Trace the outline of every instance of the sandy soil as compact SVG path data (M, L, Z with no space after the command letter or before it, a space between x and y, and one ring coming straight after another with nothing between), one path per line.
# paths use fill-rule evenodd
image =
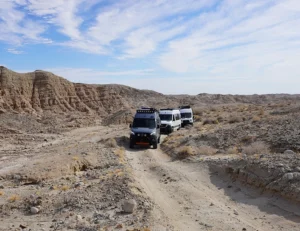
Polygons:
M159 220L161 212L165 214L170 224L173 225L174 230L264 230L299 230L300 214L298 206L278 198L266 195L260 195L252 189L243 187L232 182L224 176L218 176L216 172L210 172L206 163L186 163L178 161L173 161L165 154L160 150L155 150L138 148L137 150L127 150L126 153L133 168L136 178L147 194L155 203L154 213ZM167 229L165 230L172 230L172 228Z
M157 150L137 147L133 150L128 148L128 127L122 126L80 128L58 135L50 134L34 134L25 142L16 147L8 139L2 140L0 150L0 182L2 195L0 197L0 230L21 230L20 225L26 230L146 230L155 230L159 231L168 230L244 230L299 230L300 217L299 206L270 195L261 195L256 191L234 183L229 179L210 168L205 161L198 163L191 163L179 161L172 161L159 147ZM121 210L122 201L131 198L137 200L137 211L132 214L123 214ZM30 214L29 209L32 204L28 204L33 197L41 200L41 211L37 214ZM24 134L16 135L13 141L24 138ZM110 139L115 139L116 145L108 143ZM13 195L17 195L16 200L11 200Z

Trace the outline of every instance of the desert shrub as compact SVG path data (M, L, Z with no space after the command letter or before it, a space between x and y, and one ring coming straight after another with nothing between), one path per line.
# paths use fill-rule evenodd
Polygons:
M258 115L261 116L263 116L265 113L264 109L262 107L259 111Z
M12 203L17 201L20 200L20 196L18 195L13 195L9 197L8 200L8 201Z
M237 147L231 147L227 149L226 153L229 154L238 154L239 152Z
M194 110L193 108L193 114L195 115L202 116L203 114L203 109L199 108L195 108Z
M106 144L108 147L115 148L118 146L116 140L113 138L109 138L106 142Z
M115 151L115 153L118 157L120 162L123 163L124 163L125 159L125 148L122 147L118 149Z
M213 148L209 146L205 145L198 147L198 150L197 150L200 155L212 155L216 154L216 149Z
M221 116L218 116L217 118L218 122L223 122L224 120L225 119Z
M200 122L201 120L201 116L197 115L194 115L194 122Z
M217 108L215 107L210 107L210 111L215 112L217 111Z
M231 115L229 119L229 123L236 123L244 121L243 120L243 118L237 115Z
M269 152L269 147L263 142L258 141L253 143L248 146L244 147L242 152L247 155L262 154L270 153Z
M253 116L252 118L252 122L257 122L261 120L262 119L258 116Z
M203 121L203 125L210 124L218 124L218 120L214 119L206 119Z
M60 190L62 191L66 191L70 189L70 186L66 185L62 185L64 186L61 186Z
M247 136L243 136L241 139L241 142L248 143L249 143L249 144L254 142L256 138L256 136L250 135L245 135Z
M193 154L193 149L189 146L185 146L181 147L177 154L177 158L180 159L184 159L189 157L193 155L194 153Z

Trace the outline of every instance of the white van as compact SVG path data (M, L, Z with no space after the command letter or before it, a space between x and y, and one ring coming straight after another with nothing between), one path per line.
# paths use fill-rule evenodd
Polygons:
M180 111L177 109L167 108L165 109L160 109L159 115L160 117L161 122L160 131L163 133L170 133L174 131L175 130L179 130L181 126L181 118Z
M182 126L187 125L185 124L189 124L193 125L194 121L194 118L192 108L189 106L180 106L181 120Z

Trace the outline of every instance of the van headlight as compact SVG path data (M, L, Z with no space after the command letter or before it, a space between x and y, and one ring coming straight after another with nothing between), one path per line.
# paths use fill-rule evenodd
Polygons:
M157 133L153 132L149 135L153 136Z
M130 135L134 135L136 134L132 131L131 130Z

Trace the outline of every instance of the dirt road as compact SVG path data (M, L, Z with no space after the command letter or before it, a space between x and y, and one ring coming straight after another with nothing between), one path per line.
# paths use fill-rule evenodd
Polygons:
M239 230L300 230L299 225L299 208L297 216L297 207L287 202L271 196L262 196L253 191L244 188L210 172L205 163L188 163L173 161L159 149L158 150L138 148L134 150L127 150L127 156L131 165L134 170L134 175L147 194L155 203L154 213L158 221L162 218L161 214L164 214L169 223L175 227L165 228L165 230Z
M180 161L173 161L158 148L157 150L141 148L129 149L127 136L129 128L120 126L106 127L101 126L76 129L58 136L37 134L21 147L11 148L3 142L0 151L0 172L3 177L0 181L2 195L0 199L1 211L0 224L0 230L13 230L21 224L36 231L36 227L44 226L44 230L51 230L59 225L62 229L74 225L81 228L79 221L72 219L78 215L85 214L86 218L81 221L86 222L85 226L89 230L97 230L97 225L110 225L112 231L121 222L124 230L137 225L144 226L150 225L151 231L222 230L280 230L299 231L300 217L299 207L273 196L263 196L232 182L209 167L206 162L192 163ZM136 199L139 203L138 211L133 215L124 215L118 211L119 206L116 200L120 202L128 197ZM34 215L28 213L27 199L37 193L42 201L42 209L41 213ZM11 171L13 176L29 175L29 179L40 176L47 176L41 183L32 181L23 183L17 178L6 177ZM140 189L140 196L133 195L129 189L132 185L126 182L134 182L127 179L127 168L130 173L130 166L133 170L135 181L133 189ZM89 170L85 169L74 174L72 166L76 166L83 161L88 161L93 164ZM117 162L119 157L115 153L124 150L128 161ZM109 148L106 143L111 139L117 140L115 146ZM152 205L151 201L155 202L150 221L146 219ZM60 207L64 208L65 217L55 211ZM8 201L14 194L19 196L13 203ZM73 198L74 202L65 204L65 198ZM10 156L10 150L14 150L15 157ZM79 188L73 185L83 182ZM85 230L85 229L70 229L74 230ZM76 206L79 202L81 207Z

